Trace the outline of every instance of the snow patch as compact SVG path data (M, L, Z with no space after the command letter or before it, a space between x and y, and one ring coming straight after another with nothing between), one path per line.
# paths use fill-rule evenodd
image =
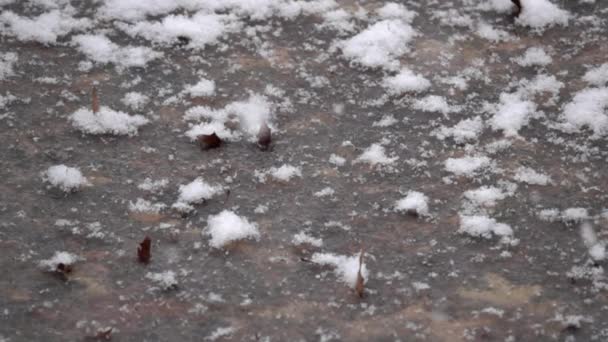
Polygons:
M233 211L225 210L216 215L212 215L208 216L206 229L202 233L211 236L211 239L209 243L211 247L220 248L234 241L245 239L253 239L258 240L260 236L256 223L250 223L247 218L238 216Z

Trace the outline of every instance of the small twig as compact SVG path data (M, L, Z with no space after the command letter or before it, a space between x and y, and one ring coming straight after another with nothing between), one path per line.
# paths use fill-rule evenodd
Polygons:
M94 86L92 89L92 95L91 93L92 101L92 109L93 113L98 113L100 108L99 100L97 90L98 89Z

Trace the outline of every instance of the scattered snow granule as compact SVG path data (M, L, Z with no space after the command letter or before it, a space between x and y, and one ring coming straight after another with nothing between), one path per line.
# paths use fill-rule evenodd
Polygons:
M113 63L122 67L143 67L152 60L162 57L162 53L153 50L147 47L135 46L131 46L121 47L111 41L104 35L96 35L87 34L76 36L72 38L72 42L76 44L79 51L84 54L90 59L99 63Z
M96 135L106 134L121 135L127 135L132 136L136 135L140 126L147 124L150 121L141 115L132 115L119 111L115 111L108 107L102 106L99 112L95 113L86 108L79 109L68 117L75 128L85 133Z
M179 190L179 196L177 202L187 203L189 204L202 203L203 201L211 199L214 196L224 191L224 188L220 185L212 185L206 182L200 177L185 185L180 185Z
M581 225L581 236L585 245L588 249L590 257L596 261L603 261L606 257L606 247L604 243L598 241L597 236L590 223L586 222Z
M215 93L215 82L211 80L201 79L198 83L185 87L184 92L188 94L193 97L197 97L210 96Z
M551 178L544 174L537 172L531 168L525 167L519 167L516 171L514 178L517 181L535 185L546 185L551 183Z
M158 273L148 272L145 277L151 280L156 283L164 290L169 290L177 287L178 283L175 272L173 271L165 271Z
M561 215L562 221L567 222L580 222L584 220L589 218L589 215L587 209L578 207L579 208L569 208L563 211L562 211Z
M382 86L387 89L389 93L397 95L409 92L421 92L428 89L431 85L430 81L422 76L413 72L409 69L403 68L397 75L384 78Z
M555 222L559 220L560 218L560 212L559 210L555 208L550 208L552 209L546 209L540 210L537 214L537 215L541 220L549 222Z
M142 94L137 92L130 92L126 94L125 95L121 101L124 104L134 110L141 110L149 101L150 100L148 96Z
M62 251L56 251L50 259L42 260L39 262L39 266L45 270L51 272L56 272L59 264L64 264L62 265L68 266L72 265L76 262L82 260L82 258L74 254L68 252Z
M430 287L427 283L421 282L412 282L412 286L415 290L417 293L422 291L429 290L430 288Z
M501 103L498 106L494 115L490 121L491 127L495 130L502 130L505 136L517 136L519 131L523 126L527 125L531 117L536 110L536 105L530 101L522 100L519 95L515 94L501 93L500 98Z
M567 11L561 9L548 0L521 0L522 9L520 15L516 18L515 22L520 25L527 26L540 30L546 27L556 25L558 24L563 26L567 26L570 15Z
M313 194L316 197L321 197L330 196L334 195L335 191L331 188L329 187L325 187L325 188Z
M91 20L87 18L74 19L67 11L54 10L42 14L34 18L22 17L10 11L5 11L0 14L0 23L7 26L7 32L15 36L21 41L36 41L45 44L56 43L58 38L66 35L74 30L82 30L91 26Z
M570 132L582 129L584 127L590 128L597 137L608 133L608 114L606 110L608 107L608 87L601 88L587 88L580 91L574 96L573 100L564 107L563 114L563 119L565 122L565 130Z
M355 162L363 162L368 163L373 166L378 164L383 165L389 165L394 163L399 157L388 157L385 153L385 148L379 144L372 144L371 146L364 150L362 154L357 158Z
M552 59L545 51L545 50L539 47L532 47L527 49L523 56L515 59L515 62L520 65L525 67L530 66L544 66L548 65L552 63Z
M468 119L463 120L451 128L443 126L438 130L435 133L440 140L444 140L446 138L451 136L455 142L460 143L464 143L468 141L472 141L477 140L479 136L483 130L483 122L480 116L476 116L476 117Z
M395 118L394 116L389 114L390 115L385 115L378 121L373 122L372 126L375 127L388 127L397 123L398 122Z
M235 332L237 330L233 327L221 327L219 328L218 328L214 331L209 336L205 337L205 340L209 340L214 341L220 338L229 336Z
M142 190L154 193L158 192L163 189L167 186L169 182L168 179L163 179L155 181L149 178L146 178L143 182L138 185L138 188Z
M82 174L78 168L69 167L63 164L61 165L55 165L48 168L44 175L44 179L52 185L57 187L66 192L74 191L78 190L82 186L88 184L87 180Z
M263 214L267 212L269 208L268 207L267 205L260 204L254 209L254 213L259 214Z
M496 220L488 217L479 215L469 216L460 214L460 227L457 233L466 234L475 237L482 237L488 239L493 235L504 237L512 237L513 232L510 226L506 224L496 222Z
M483 38L496 43L496 42L505 41L513 39L513 37L507 31L499 29L493 27L489 24L481 21L478 25L476 33L479 37Z
M18 54L11 52L7 52L5 53L0 53L0 80L2 80L9 76L12 76L14 73L14 66L18 59Z
M592 85L598 86L604 86L608 81L608 63L604 63L598 67L588 70L584 76L583 75L583 80ZM0 80L2 74L0 70Z
M260 236L256 223L250 223L247 218L238 216L233 211L225 210L216 215L209 215L207 221L207 226L203 233L204 235L211 235L210 246L216 248L220 248L234 241L250 238L258 240Z
M407 45L415 35L414 29L409 25L399 20L391 20L383 20L373 24L363 31L349 39L341 42L342 52L346 58L350 59L354 62L363 66L372 68L381 67L388 69L396 69L399 63L396 59L408 51Z
M496 205L496 201L506 198L506 194L502 192L502 190L496 187L484 186L477 189L464 192L464 197L478 206L492 207Z
M301 168L286 164L284 164L278 168L274 167L270 168L267 173L272 177L277 180L286 182L295 177L302 177Z
M472 156L466 156L468 157L456 158L450 158L445 161L445 166L446 170L458 176L473 176L478 170L486 168L490 166L491 162L490 158L483 156L476 157Z
M411 11L406 8L403 4L392 2L388 2L381 7L376 10L379 17L383 19L400 19L408 23L410 23L416 15L416 12Z
M419 110L427 112L438 112L443 114L447 114L453 111L453 110L447 102L445 97L434 95L429 95L421 99L416 99L412 105L413 108Z
M149 201L145 200L141 198L137 198L136 203L129 201L129 210L134 212L153 213L158 213L164 209L166 205L162 203L153 203Z
M357 275L359 271L359 258L360 254L358 252L356 255L350 256L337 255L332 253L314 253L311 259L312 262L322 265L326 265L334 267L334 271L337 277L347 285L352 288L355 288L357 279ZM369 274L365 262L364 262L361 268L361 274L364 279L367 283Z
M331 154L329 160L330 163L335 165L338 166L342 166L345 164L346 160L346 159L335 154Z
M420 215L423 216L429 216L428 197L421 192L413 191L409 191L407 196L397 201L395 205L395 210L397 211Z
M300 232L294 236L292 241L294 245L308 244L315 247L320 247L324 244L323 243L322 239L313 237L309 235L304 232Z
M493 307L486 307L488 308L484 308L481 312L498 316L500 318L502 318L504 314L504 310L495 308Z

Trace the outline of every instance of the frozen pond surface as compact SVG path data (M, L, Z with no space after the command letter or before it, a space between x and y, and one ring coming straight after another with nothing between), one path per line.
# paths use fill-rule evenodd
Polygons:
M138 8L143 1L0 1L0 281L0 341L75 341L111 338L116 341L199 341L203 340L286 341L382 340L423 341L605 341L608 337L608 281L605 275L608 234L608 3L602 0L538 0L537 4L551 4L531 12L533 0L523 1L523 12L516 20L509 0L405 1L401 7L380 1L225 1L156 1ZM73 114L79 110L92 117L109 110L141 115L146 124L129 126L109 113L117 130L130 129L126 135L88 134L105 125L93 122L83 130ZM353 262L362 248L367 272L362 299L353 291ZM202 151L189 136L215 131L223 141L221 147ZM86 181L70 176L53 180L47 170L57 164L77 168ZM271 150L261 151L254 141L261 122L272 128ZM138 263L137 246L147 235L152 239L150 263ZM251 237L213 247L227 229ZM78 258L72 265L59 266L51 257L62 250ZM92 113L91 88L96 87L102 111ZM199 177L208 188L182 188ZM75 181L75 192L63 181ZM239 216L219 215L227 209ZM336 269L318 260L336 262Z

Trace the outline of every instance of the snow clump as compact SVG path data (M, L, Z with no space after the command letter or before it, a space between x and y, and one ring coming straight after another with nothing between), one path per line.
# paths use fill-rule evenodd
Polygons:
M521 0L522 9L520 14L516 19L516 23L523 26L527 26L538 30L542 30L547 27L558 25L567 26L570 15L567 11L561 9L549 0Z
M77 191L81 186L89 184L87 180L82 174L78 168L69 167L65 165L61 164L62 165L56 165L49 167L45 173L43 178L49 183L54 186L59 188L65 192L70 192Z
M332 253L314 253L311 259L312 262L317 264L330 266L334 268L334 272L338 278L348 286L354 289L356 286L359 269L359 264L360 254L358 253L352 256L337 255ZM361 274L364 279L364 282L367 282L369 274L365 261L361 266Z
M168 290L173 289L177 287L178 283L175 272L173 271L163 271L165 272L156 273L152 272L148 272L145 277L156 283L163 290Z
M52 272L57 271L57 267L61 264L65 266L70 266L79 261L84 259L72 253L61 251L56 251L50 259L42 260L39 263L39 267L47 271Z
M251 223L244 217L240 217L232 211L225 210L216 215L210 215L207 220L207 226L202 234L211 236L211 239L209 243L211 247L218 248L225 246L234 241L250 238L252 239L259 240L260 234L256 223Z
M84 133L95 135L101 135L106 134L135 136L138 132L138 128L148 123L148 119L141 115L132 115L119 111L115 111L108 107L102 106L97 113L87 108L80 108L68 117L74 127Z
M395 205L395 209L396 211L408 213L423 216L429 216L428 197L421 192L413 191L409 191L407 196L397 201Z
M509 225L502 223L498 223L495 219L480 215L474 215L470 216L460 214L460 226L457 233L466 234L475 237L481 237L489 240L493 235L501 237L503 242L512 242L513 230Z

